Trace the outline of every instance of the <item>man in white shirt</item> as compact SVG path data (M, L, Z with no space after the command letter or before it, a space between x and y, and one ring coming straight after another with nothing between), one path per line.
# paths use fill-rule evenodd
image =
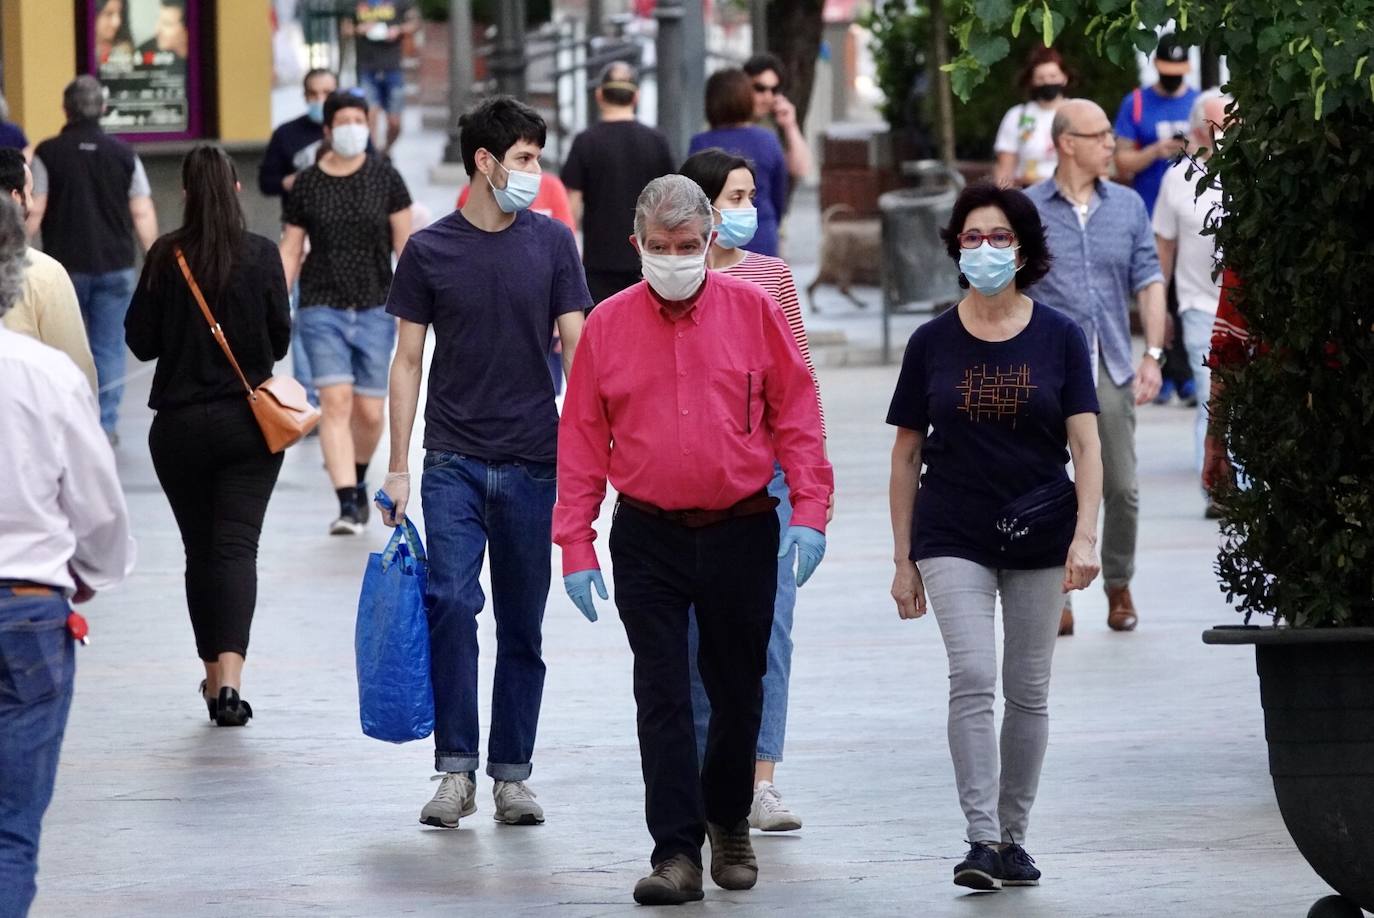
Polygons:
M1167 281L1171 276L1176 282L1181 330L1189 365L1196 383L1198 404L1195 428L1195 463L1201 471L1206 430L1210 372L1203 361L1209 346L1220 293L1220 276L1213 277L1216 259L1215 236L1203 233L1222 218L1222 190L1214 178L1198 196L1197 185L1203 179L1200 171L1185 157L1164 175L1152 220L1161 267ZM1189 145L1196 157L1205 162L1222 136L1230 97L1215 89L1201 94L1191 109ZM1209 503L1207 513L1210 518L1214 511Z
M52 796L60 748L70 705L74 673L74 637L68 602L82 602L122 581L132 567L135 552L112 451L100 426L96 398L82 372L63 353L0 325L0 467L6 478L5 499L0 501L0 916L26 916L34 894L41 819ZM25 272L26 238L18 208L0 198L0 320L19 297Z

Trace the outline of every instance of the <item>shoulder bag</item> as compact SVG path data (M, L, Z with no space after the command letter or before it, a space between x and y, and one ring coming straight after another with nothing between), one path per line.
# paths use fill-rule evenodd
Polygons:
M214 337L246 390L248 402L270 452L275 453L281 452L304 437L320 422L320 412L310 404L304 387L291 376L272 376L255 389L249 383L242 371L219 324L212 314L192 273L182 250L178 248L175 253L179 267Z

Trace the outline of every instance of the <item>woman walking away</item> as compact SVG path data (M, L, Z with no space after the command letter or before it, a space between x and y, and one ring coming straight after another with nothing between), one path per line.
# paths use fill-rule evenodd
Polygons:
M980 890L1039 884L1040 872L1023 846L1047 743L1051 661L1065 592L1086 588L1100 571L1095 544L1103 472L1095 417L1098 407L1086 340L1074 321L1020 293L1049 270L1050 257L1036 207L1022 192L983 181L964 189L942 234L968 294L956 307L918 328L909 342L887 420L898 428L892 456L890 501L896 571L891 591L901 619L916 619L933 609L947 651L950 683L948 738L971 850L954 871L954 884ZM998 675L995 616L999 595L1003 620L1003 720L999 742L992 711ZM1065 468L1071 451L1076 480L1070 481Z
M206 674L200 688L212 720L221 726L242 726L252 715L252 708L240 697L242 673L257 596L257 552L264 515L282 464L282 454L270 452L245 397L242 382L212 336L177 259L181 254L229 343L247 381L255 387L270 377L275 361L285 357L291 337L288 296L276 243L248 232L238 197L239 185L233 162L219 146L201 145L189 152L181 167L185 202L183 226L158 240L150 251L125 321L128 346L140 360L158 359L149 404L156 412L148 438L154 467L180 529L186 555L185 592L197 649Z
M331 535L361 535L368 518L367 470L381 437L391 357L398 323L383 309L392 280L392 254L399 255L411 232L411 200L403 179L387 160L367 154L368 110L364 97L345 90L331 94L324 104L324 136L328 148L317 164L300 172L283 213L284 229L280 250L289 286L300 279L299 338L307 350L322 413L319 437L328 473L338 500L339 512L329 529ZM307 236L311 251L302 260Z
M781 308L816 387L819 408L819 390L792 273L784 260L742 250L754 236L757 220L755 170L746 159L714 148L695 153L682 165L681 174L699 184L711 202L715 236L707 255L708 268L760 285ZM774 784L775 768L782 759L787 713L792 651L792 622L797 593L795 554L780 560L772 629L769 640L767 671L763 681L763 711L756 751L753 800L749 817L751 827L765 831L789 831L801 828L801 819L787 807ZM698 751L704 751L711 707L696 664L697 630L693 615L689 632L693 703ZM768 493L779 500L776 510L783 532L791 521L790 494L780 465L776 462ZM821 410L822 436L825 416Z
M1053 119L1065 97L1070 78L1066 64L1058 51L1052 48L1040 47L1033 49L1016 82L1028 100L1006 111L997 132L994 147L997 157L993 176L1000 186L1024 187L1045 179L1054 174L1057 163L1057 154L1051 131Z

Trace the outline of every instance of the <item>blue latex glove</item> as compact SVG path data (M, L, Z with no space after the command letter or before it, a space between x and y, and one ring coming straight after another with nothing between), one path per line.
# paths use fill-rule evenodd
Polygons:
M590 569L569 574L564 577L565 592L589 622L596 622L598 618L592 595L592 585L596 587L597 592L604 601L609 598L600 569Z
M826 538L824 534L809 527L790 525L781 540L778 559L785 558L794 546L798 549L798 560L796 574L796 583L799 588L807 582L824 556L826 547Z

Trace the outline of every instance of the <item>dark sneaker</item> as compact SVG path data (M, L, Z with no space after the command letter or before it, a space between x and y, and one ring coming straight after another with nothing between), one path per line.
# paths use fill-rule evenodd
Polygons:
M996 891L999 887L997 878L1001 871L1001 864L997 851L988 845L976 842L971 844L970 849L964 860L954 868L954 884L960 886L981 891Z
M704 896L702 885L702 868L684 854L678 854L656 865L652 873L638 881L633 892L634 900L641 905L675 905L702 900Z
M359 523L365 525L369 520L371 500L367 492L367 486L365 482L357 484L356 491L356 504L355 517Z
M1034 859L1018 844L1009 844L1000 851L1000 864L1001 868L999 876L1003 887L1014 886L1038 886L1041 873L1034 865Z
M750 839L750 832L747 820L742 820L730 829L708 822L707 827L711 850L710 875L718 887L729 890L745 890L753 888L757 881L758 867Z

